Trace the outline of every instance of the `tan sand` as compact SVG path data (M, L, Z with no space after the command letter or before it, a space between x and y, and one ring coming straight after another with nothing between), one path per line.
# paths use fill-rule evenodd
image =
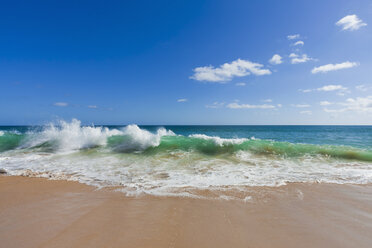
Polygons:
M0 247L8 248L18 247L153 247L299 247L372 247L372 186L317 184L293 184L277 188L249 188L249 194L253 197L247 202L232 200L206 200L187 198L165 197L127 197L122 193L96 189L79 183L22 177L0 176Z

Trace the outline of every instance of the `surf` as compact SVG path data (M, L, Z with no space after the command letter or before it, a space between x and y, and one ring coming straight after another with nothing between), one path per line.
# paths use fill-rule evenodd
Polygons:
M111 186L120 187L127 193L172 194L184 193L182 189L243 188L249 186L267 186L274 187L293 182L317 183L322 182L343 184L348 183L365 184L372 183L372 151L366 146L362 147L345 145L303 143L252 137L249 132L242 132L242 127L143 127L133 124L125 126L86 126L74 118L71 122L60 121L37 127L10 127L2 129L0 134L0 167L12 175L38 176L59 179L73 180L101 187ZM267 127L264 135L276 128ZM292 134L285 131L285 137Z
M294 158L304 156L320 156L350 160L363 161L372 162L372 151L367 149L362 149L349 146L321 145L285 142L270 140L243 137L239 138L224 138L217 136L209 136L205 134L191 134L187 136L175 134L172 130L168 130L163 127L159 127L155 132L151 132L134 124L125 126L120 128L111 128L99 126L82 126L79 120L74 119L70 122L60 121L56 123L52 123L40 128L33 128L22 133L15 131L1 131L0 140L0 151L15 150L20 150L24 149L58 153L58 152L77 151L98 148L116 153L131 153L131 152L148 154L165 153L180 150L200 153L206 155L232 155L240 151L246 151L255 154L265 156L276 156L286 158Z

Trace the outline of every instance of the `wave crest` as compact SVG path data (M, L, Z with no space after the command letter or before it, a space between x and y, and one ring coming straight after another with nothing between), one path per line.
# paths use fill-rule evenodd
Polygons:
M71 122L61 121L56 124L50 124L41 131L30 132L24 140L20 148L40 148L44 151L59 151L63 152L100 147L107 147L117 152L123 152L142 151L150 147L156 147L160 145L162 136L174 136L175 134L171 131L164 128L159 128L156 133L152 133L139 127L135 124L129 125L120 129L110 129L106 127L82 126L80 121L74 118Z
M164 128L159 128L155 134L148 131L140 128L136 125L132 124L125 127L122 132L122 137L118 140L112 144L115 151L124 152L138 151L142 151L150 147L156 147L160 145L161 139L164 136L176 136L171 130L167 130Z
M50 124L40 133L34 133L29 137L27 142L24 145L24 147L30 147L41 146L45 144L50 147L54 150L67 151L76 150L95 147L102 146L106 145L108 137L115 135L119 135L123 133L117 129L111 130L107 128L90 126L81 126L81 122L77 119L73 119L70 123L65 121L60 121L58 125Z
M249 139L245 138L233 138L229 139L223 138L216 136L210 136L202 134L193 134L188 136L191 138L196 138L200 139L213 141L216 144L220 146L227 145L237 144L241 144Z

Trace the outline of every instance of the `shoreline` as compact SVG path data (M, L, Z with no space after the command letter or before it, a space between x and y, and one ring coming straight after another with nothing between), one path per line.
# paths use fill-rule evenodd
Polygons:
M292 184L275 188L261 188L251 187L250 192L251 198L245 202L233 200L199 199L184 197L151 196L129 197L120 192L106 189L99 189L76 182L3 175L0 178L0 243L6 247L222 247L370 247L372 243L372 185Z

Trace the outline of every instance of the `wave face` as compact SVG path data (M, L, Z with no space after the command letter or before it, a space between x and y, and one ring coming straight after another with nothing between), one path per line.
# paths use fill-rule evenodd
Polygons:
M13 175L41 176L74 180L101 187L110 186L120 186L128 194L146 193L151 194L183 195L193 189L224 189L229 188L242 190L248 186L277 186L292 182L315 182L368 184L372 182L372 159L371 140L372 128L368 127L245 127L241 126L231 127L202 126L198 127L187 126L161 127L149 127L141 128L136 125L118 127L82 126L80 121L74 119L70 122L63 121L41 127L0 127L0 166Z

